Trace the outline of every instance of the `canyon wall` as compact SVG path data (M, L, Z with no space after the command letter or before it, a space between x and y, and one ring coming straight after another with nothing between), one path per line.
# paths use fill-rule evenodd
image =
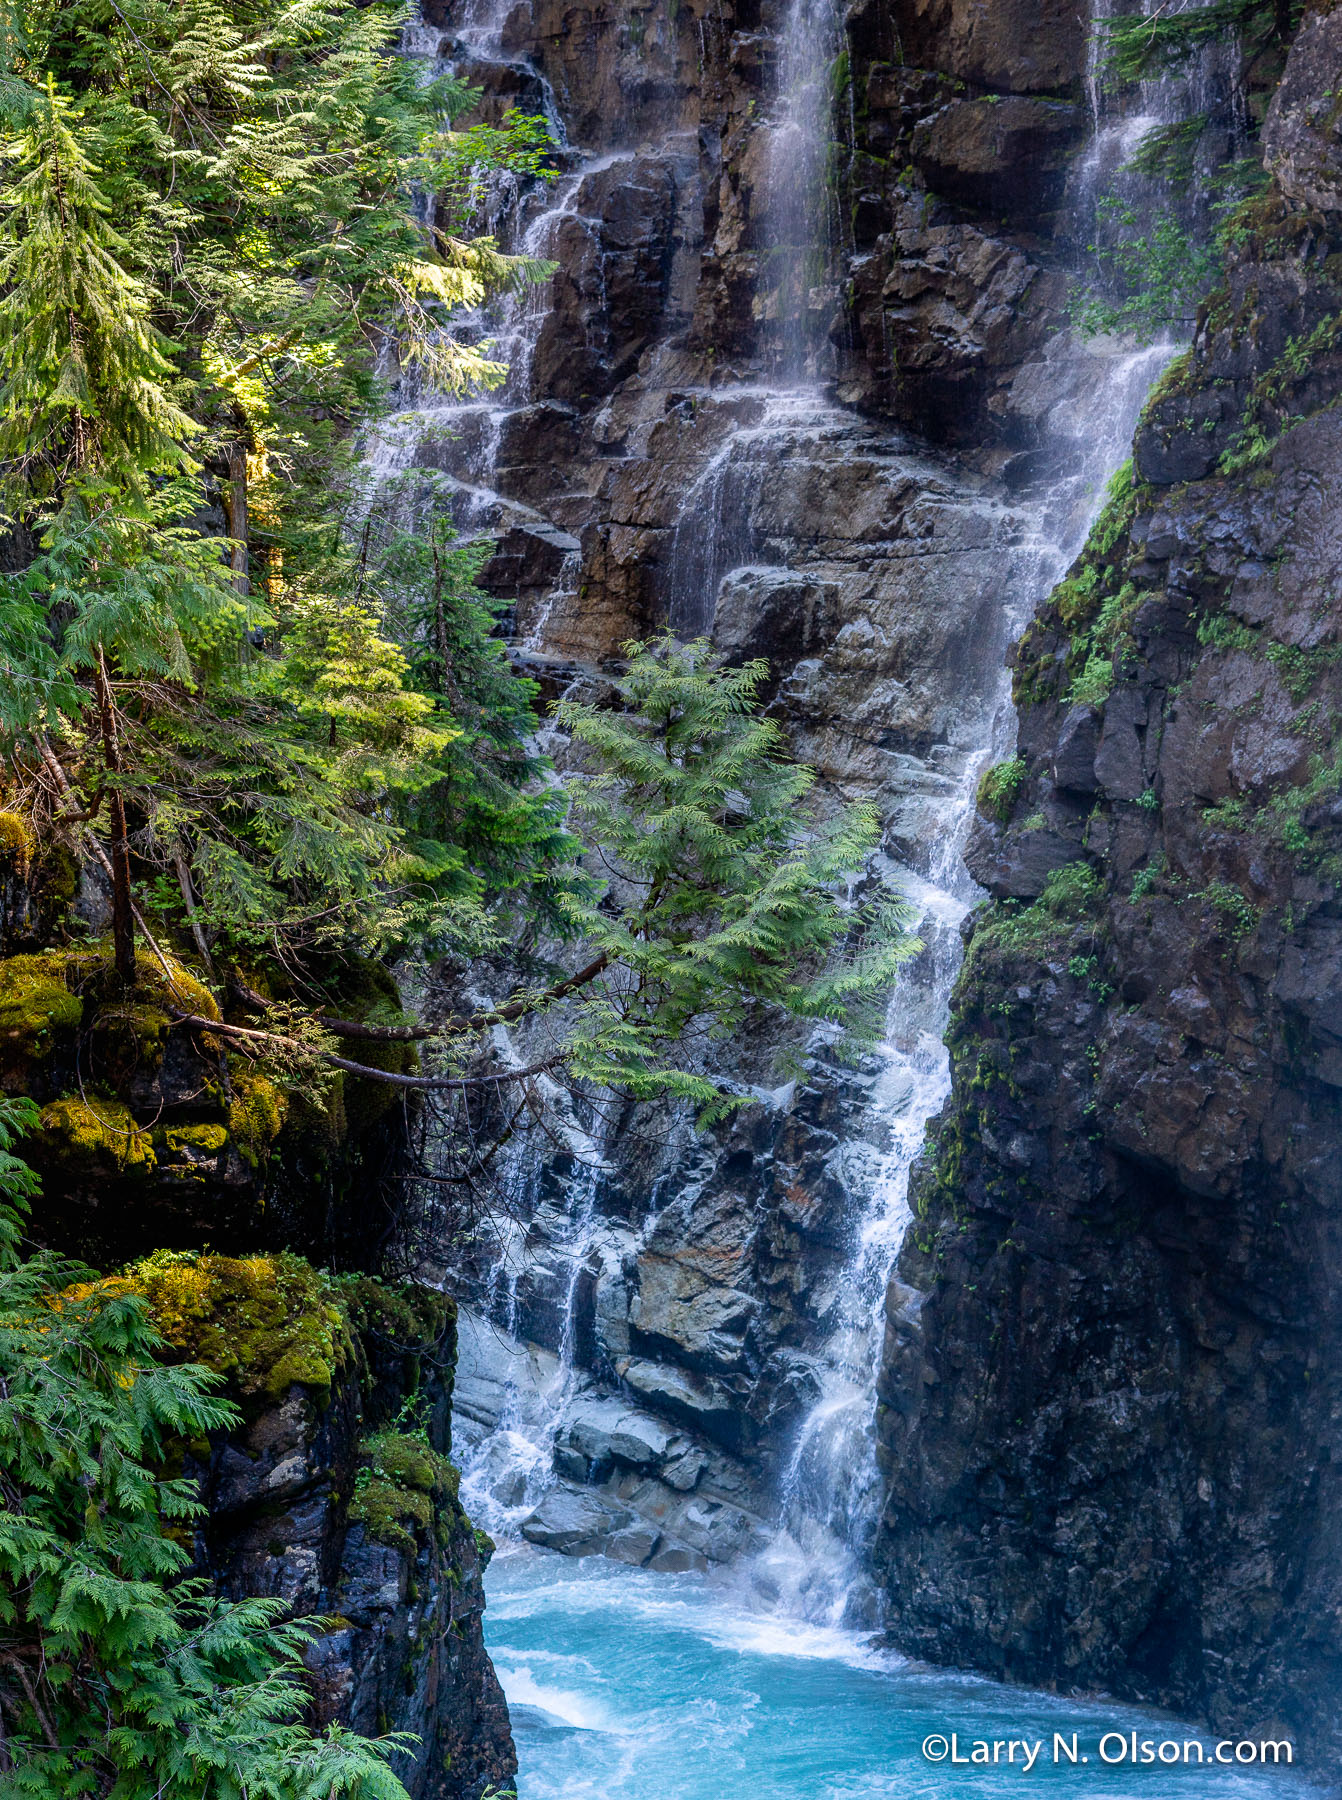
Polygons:
M955 1085L914 1185L916 1219L889 1293L879 1424L887 1492L878 1552L893 1640L915 1653L1026 1681L1103 1689L1200 1715L1225 1732L1279 1731L1334 1766L1342 1740L1342 1499L1336 1454L1342 1393L1338 1292L1342 1292L1342 938L1338 738L1342 552L1336 496L1342 440L1338 265L1342 196L1334 88L1342 50L1342 17L1316 14L1303 24L1262 133L1271 185L1239 213L1224 283L1205 304L1192 351L1174 363L1143 413L1132 458L1081 558L1013 652L1018 757L985 783L968 863L993 898L972 916L950 1033Z

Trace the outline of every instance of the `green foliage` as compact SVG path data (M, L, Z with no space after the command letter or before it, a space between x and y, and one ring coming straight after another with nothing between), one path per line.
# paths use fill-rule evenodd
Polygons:
M1073 311L1083 333L1131 333L1140 344L1151 343L1170 327L1190 324L1199 304L1221 271L1218 246L1199 240L1171 209L1164 209L1148 220L1129 202L1111 195L1098 202L1097 219L1107 235L1089 246L1105 291L1080 293Z
M486 176L503 168L523 178L547 178L554 170L556 148L545 119L510 108L498 127L480 123L463 130L444 132L426 148L425 182L432 190L446 196L455 227L467 226L483 201Z
M1097 651L1089 656L1080 672L1072 682L1067 695L1068 703L1099 707L1105 703L1111 690L1114 678L1112 655L1102 651Z
M1199 897L1209 903L1217 915L1222 931L1235 942L1252 933L1259 921L1259 912L1239 890L1222 881L1211 884Z
M13 178L0 195L5 224L0 271L0 457L11 506L46 496L91 473L141 493L149 476L177 471L186 463L181 441L200 429L170 398L169 346L151 319L151 290L128 269L131 247L110 223L111 205L96 178L96 165L75 129L77 115L48 72L45 88L30 97L24 127L8 147Z
M1024 759L1017 757L988 767L981 776L976 789L976 807L980 814L1005 824L1013 811L1017 797L1028 773Z
M1163 853L1159 853L1142 869L1135 875L1129 900L1134 904L1149 895L1155 888L1165 871L1165 859Z
M553 847L553 801L480 807L465 771L482 763L481 788L508 762L514 790L535 771L522 752L532 692L510 695L483 604L455 607L456 650L494 669L490 731L417 679L395 632L360 489L358 431L387 407L378 367L414 364L444 392L498 383L504 368L445 328L456 310L541 277L546 267L419 222L411 189L432 182L448 214L465 219L473 183L498 166L531 178L546 166L544 125L518 116L496 129L453 132L452 121L479 96L450 77L425 84L391 49L405 17L399 7L334 5L327 0L124 0L21 0L0 47L0 150L10 174L0 198L0 452L7 468L3 502L40 540L28 566L0 575L0 726L37 760L51 738L98 831L110 831L109 792L124 802L160 911L183 921L177 867L185 859L201 903L196 921L227 952L259 941L295 948L333 934L386 943L426 932L480 946L488 896L534 871L527 833ZM403 552L386 577L403 611L432 576ZM201 520L220 502L234 541L227 562ZM96 674L104 658L112 674L112 733L95 708ZM405 816L433 788L432 821Z
M1311 376L1322 359L1331 355L1342 341L1342 314L1329 314L1307 334L1288 339L1283 351L1255 381L1243 408L1239 430L1219 461L1219 468L1226 474L1238 474L1267 462L1281 432L1294 422L1289 403L1296 388Z
M1289 5L1283 9L1272 0L1209 0L1208 4L1119 15L1102 21L1104 36L1103 70L1112 85L1121 85L1179 69L1210 44L1238 36L1248 44L1260 44L1280 28L1282 14L1294 10Z
M814 773L790 760L779 727L760 715L755 698L767 671L760 661L724 668L703 641L682 648L668 637L650 645L628 645L629 667L618 688L624 711L565 700L555 714L586 758L586 768L570 780L574 824L589 845L600 884L563 902L573 929L610 964L603 990L581 1003L569 1050L575 1073L640 1096L667 1091L694 1100L710 1118L733 1105L709 1079L686 1070L691 1037L734 1032L759 1005L869 1033L879 1025L879 1002L899 965L915 946L904 933L905 908L888 897L859 908L848 903L843 888L878 842L875 810L859 806L825 818L813 795Z
M1013 901L999 902L993 907L971 941L971 959L975 962L992 952L1038 956L1067 944L1081 929L1092 929L1104 890L1102 881L1089 862L1078 859L1049 874L1039 898L1026 905Z
M84 1280L84 1272L44 1254L22 1260L18 1218L35 1189L34 1179L10 1146L33 1121L29 1103L0 1100L0 1359L7 1401L0 1413L0 1718L0 1800L53 1800L91 1794L124 1800L155 1792L200 1800L405 1800L405 1791L386 1764L405 1739L370 1741L336 1727L318 1733L303 1724L302 1655L321 1623L283 1623L284 1602L265 1598L229 1604L210 1597L205 1582L184 1576L191 1558L176 1538L203 1512L192 1482L161 1473L172 1442L228 1428L236 1411L212 1393L216 1378L196 1366L163 1367L154 1359L162 1344L139 1294Z

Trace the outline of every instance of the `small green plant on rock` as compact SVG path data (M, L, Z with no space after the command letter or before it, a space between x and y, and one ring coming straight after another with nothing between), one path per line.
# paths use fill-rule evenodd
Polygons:
M349 1510L350 1522L362 1524L370 1538L412 1556L417 1552L412 1527L425 1530L433 1524L440 1503L456 1498L460 1474L447 1459L434 1451L423 1428L412 1431L390 1428L366 1438L361 1446L362 1460Z
M1003 824L1008 821L1028 772L1026 762L1019 756L993 765L983 772L977 786L975 799L978 812Z

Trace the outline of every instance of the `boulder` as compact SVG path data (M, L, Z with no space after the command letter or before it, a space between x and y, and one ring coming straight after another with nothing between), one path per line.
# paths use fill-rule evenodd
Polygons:
M1342 112L1337 97L1342 88L1342 13L1320 10L1303 21L1292 45L1286 68L1265 120L1262 137L1264 162L1286 196L1328 213L1342 210Z
M623 1380L633 1391L727 1447L740 1447L745 1422L739 1396L723 1382L671 1364L632 1359L619 1370Z
M956 99L913 129L910 154L919 172L934 190L961 204L1013 217L1049 212L1059 200L1073 149L1084 130L1085 115L1082 109L1064 102L993 95L971 100Z
M632 1524L632 1515L627 1511L609 1506L594 1493L557 1485L542 1500L535 1510L521 1523L520 1532L529 1542L567 1555L580 1556L602 1552L614 1535Z
M655 1416L631 1407L617 1399L592 1399L580 1400L559 1435L559 1442L597 1465L617 1460L639 1468L654 1467L673 1457L684 1447L684 1437Z

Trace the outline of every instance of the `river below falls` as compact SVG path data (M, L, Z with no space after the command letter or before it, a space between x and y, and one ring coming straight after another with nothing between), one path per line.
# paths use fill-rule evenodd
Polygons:
M722 1577L655 1574L594 1557L577 1561L529 1548L501 1547L487 1575L486 1639L508 1700L519 1758L518 1800L927 1800L987 1800L1040 1787L1050 1795L1085 1792L1107 1800L1319 1800L1323 1792L1295 1773L1220 1767L1103 1766L1096 1753L1101 1734L1115 1732L1182 1744L1198 1735L1182 1722L1115 1704L1071 1701L920 1666L869 1646L860 1636L757 1610ZM927 1762L920 1747L929 1733L955 1734L959 1755L971 1755L973 1744L1025 1739L1045 1746L1027 1776L1019 1762L948 1767ZM1086 1764L1051 1761L1054 1732L1076 1740Z

